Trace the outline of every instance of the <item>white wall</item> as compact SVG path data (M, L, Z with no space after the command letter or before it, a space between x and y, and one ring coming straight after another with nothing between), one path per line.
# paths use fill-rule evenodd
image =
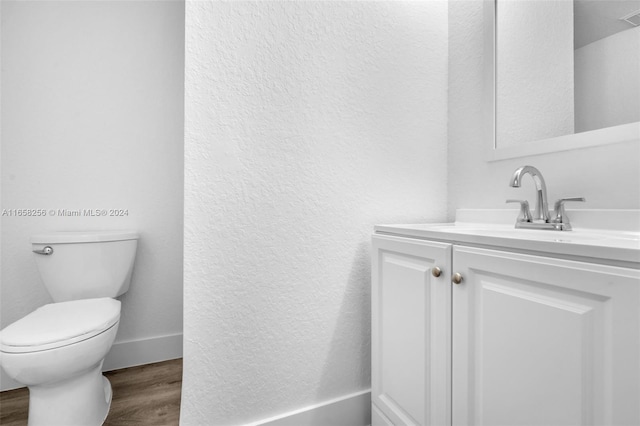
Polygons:
M15 2L2 0L2 116L1 177L2 209L128 209L127 217L2 217L1 326L6 326L51 300L43 285L30 250L29 238L32 234L55 230L134 229L140 231L141 237L130 291L122 297L122 318L116 342L134 341L182 333L183 117L184 3L174 1L152 2L60 2Z
M185 235L185 355L181 424L239 424L266 418L370 387L370 237L374 223L438 221L446 218L447 6L445 1L411 2L281 2L188 2L186 10Z
M504 147L574 133L574 79L573 36L573 1L563 1L530 0L522 1L512 0L498 2L496 15L497 27L497 104L498 116L496 130L498 145ZM473 24L465 22L468 26Z
M517 167L528 164L538 167L545 176L551 201L564 196L585 196L588 203L567 205L571 208L640 209L640 145L638 141L564 152L526 157L489 163L485 161L487 147L490 142L483 139L483 102L482 97L483 73L483 2L456 0L449 4L449 149L448 185L449 217L452 221L456 208L515 208L504 204L506 198L527 198L532 206L534 201L534 187L529 181L519 189L508 187L508 180Z
M580 132L634 122L640 120L640 26L617 33L584 46L575 50L575 76L576 132Z

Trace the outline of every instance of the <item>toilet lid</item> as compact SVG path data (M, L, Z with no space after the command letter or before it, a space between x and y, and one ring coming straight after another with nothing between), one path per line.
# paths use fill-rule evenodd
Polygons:
M28 315L8 326L0 332L0 350L4 352L19 353L40 351L64 346L90 338L108 329L119 321L121 302L110 298L97 298L71 301L44 305Z

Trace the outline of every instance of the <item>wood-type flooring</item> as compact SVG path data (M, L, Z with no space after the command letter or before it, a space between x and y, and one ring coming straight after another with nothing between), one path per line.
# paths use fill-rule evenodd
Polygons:
M113 391L112 404L104 426L127 426L131 425L142 426L161 426L178 425L179 421L182 374L182 359L176 359L157 363L128 368L104 373L111 383ZM0 392L0 425L15 426L26 426L28 414L28 392L27 387L15 390Z

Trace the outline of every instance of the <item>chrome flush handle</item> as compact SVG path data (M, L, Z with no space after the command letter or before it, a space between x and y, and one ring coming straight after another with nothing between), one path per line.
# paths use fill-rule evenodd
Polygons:
M49 255L53 254L53 248L49 246L45 246L43 249L39 250L32 250L34 253L44 255Z

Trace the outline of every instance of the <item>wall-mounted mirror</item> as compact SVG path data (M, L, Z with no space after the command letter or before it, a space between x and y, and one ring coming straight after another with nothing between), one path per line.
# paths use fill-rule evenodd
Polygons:
M488 26L487 49L494 57L488 63L494 67L488 72L492 80L487 84L492 93L489 98L494 115L491 121L492 159L509 158L631 140L640 138L640 0L495 0L486 2L487 12L484 16Z

